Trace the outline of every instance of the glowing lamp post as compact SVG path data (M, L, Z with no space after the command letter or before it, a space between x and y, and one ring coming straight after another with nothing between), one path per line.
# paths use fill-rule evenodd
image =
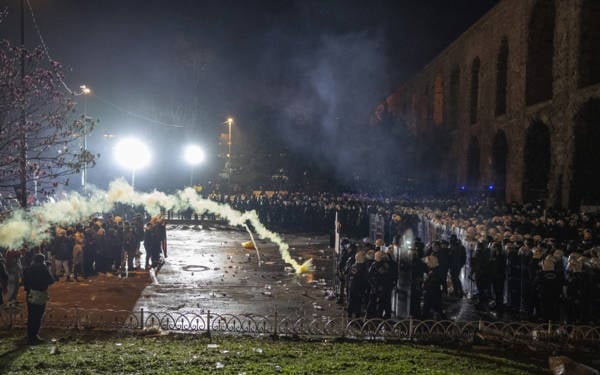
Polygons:
M139 140L134 138L127 138L121 140L115 147L115 156L117 161L125 168L131 169L132 174L131 183L133 189L135 185L135 171L148 165L151 158L150 152L147 146Z
M233 120L232 118L228 118L226 122L228 126L228 155L227 153L228 158L231 158L231 154L232 136L232 128Z
M87 120L87 98L91 93L91 89L85 85L80 86L81 91L80 91L79 95L83 95L84 106L83 121L83 152L87 153L87 131L88 133L87 125L88 127ZM82 189L84 193L86 192L87 174L87 156L86 154L86 159L83 164L83 167L81 173L81 181Z
M232 125L234 121L231 117L227 119L226 123L228 126L228 150L227 157L228 165L227 172L230 179L231 177L231 172L232 168L231 164L231 160L232 154L231 156L232 136Z
M191 168L190 177L190 186L193 186L193 177L194 167L204 161L204 151L198 146L194 145L190 145L185 148L184 153L184 157L185 161L189 164Z

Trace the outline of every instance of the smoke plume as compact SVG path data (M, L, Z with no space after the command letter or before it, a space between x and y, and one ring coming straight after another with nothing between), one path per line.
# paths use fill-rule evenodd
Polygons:
M290 265L298 273L302 273L312 271L312 259L301 265L293 259L289 252L289 246L278 234L271 231L261 223L256 211L240 212L227 205L203 198L191 188L178 191L171 196L158 191L147 193L137 192L123 179L118 179L110 183L108 191L93 189L90 198L86 198L75 192L71 193L63 200L52 202L33 208L29 211L17 210L0 225L0 246L13 250L18 249L25 245L37 245L50 238L49 229L54 225L70 225L87 220L92 216L104 212L110 212L116 203L131 205L143 206L150 215L157 215L163 210L184 210L190 208L199 213L207 212L217 214L233 226L245 226L249 224L260 238L269 240L277 245L284 262Z

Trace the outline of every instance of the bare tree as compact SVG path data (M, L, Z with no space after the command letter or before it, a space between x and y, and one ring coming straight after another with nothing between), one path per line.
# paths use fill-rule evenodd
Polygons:
M14 187L22 207L28 206L28 197L31 193L50 194L59 184L69 185L69 175L80 172L84 165L93 166L97 156L84 149L81 141L84 135L92 131L95 123L88 118L77 117L73 95L65 94L61 65L54 61L49 61L40 48L32 51L13 46L7 41L0 41L0 188ZM20 74L24 67L24 76Z

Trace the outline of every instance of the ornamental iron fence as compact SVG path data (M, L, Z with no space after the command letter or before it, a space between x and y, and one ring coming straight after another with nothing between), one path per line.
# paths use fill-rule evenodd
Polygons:
M280 316L276 310L271 315L237 314L216 314L209 311L199 313L181 312L147 311L104 310L50 307L45 313L43 323L44 328L84 330L146 331L154 330L171 332L213 334L237 334L261 336L316 337L327 338L340 338L361 340L398 341L407 340L421 342L471 342L478 339L512 344L541 345L567 345L590 348L600 346L600 326L552 323L510 322L470 321L397 319L349 319L344 316L298 317ZM27 314L25 309L10 307L0 312L0 329L5 330L25 327L27 322Z

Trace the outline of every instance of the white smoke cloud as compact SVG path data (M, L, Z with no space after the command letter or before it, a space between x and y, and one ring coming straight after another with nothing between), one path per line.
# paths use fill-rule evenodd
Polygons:
M190 208L199 213L210 212L218 215L226 220L233 226L245 226L249 223L260 238L269 240L277 245L284 262L292 266L297 273L312 272L312 259L300 265L291 256L289 252L289 245L277 234L266 228L260 221L256 211L251 211L242 213L225 204L202 198L194 189L188 188L173 195L168 195L158 191L147 193L136 192L124 179L118 179L110 183L108 192L91 188L92 193L89 199L75 192L68 195L63 200L52 202L33 208L29 211L17 210L10 217L0 224L0 246L13 250L18 249L25 244L38 245L48 237L48 229L54 225L71 225L87 220L94 215L104 212L110 212L116 203L143 206L150 215L158 215L162 209L169 210L182 210Z

